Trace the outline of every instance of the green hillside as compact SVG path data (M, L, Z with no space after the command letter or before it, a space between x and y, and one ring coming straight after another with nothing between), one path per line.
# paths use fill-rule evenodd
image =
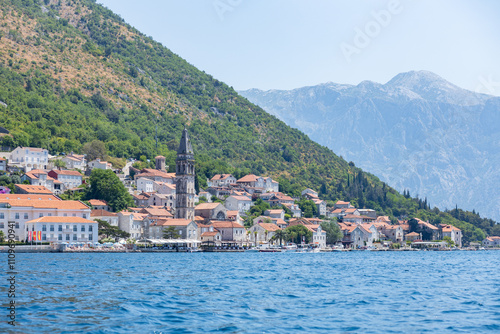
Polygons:
M197 158L197 187L205 187L207 178L217 173L228 172L241 176L248 172L271 176L279 181L283 191L297 196L306 186L318 190L321 197L330 200L349 200L359 207L369 207L394 218L415 216L436 223L450 223L464 230L465 241L481 240L491 232L494 222L460 210L442 213L437 209L430 210L426 201L401 195L374 176L364 172L337 156L327 148L313 142L301 132L291 128L240 96L230 87L196 68L160 44L131 27L115 14L89 0L12 0L0 0L2 21L0 32L0 98L7 106L0 106L0 125L12 134L0 137L0 146L13 148L19 145L47 148L53 154L72 151L81 152L83 145L96 139L104 142L110 156L153 159L158 154L164 155L173 171L176 147L184 125L188 127ZM158 148L155 142L157 126Z

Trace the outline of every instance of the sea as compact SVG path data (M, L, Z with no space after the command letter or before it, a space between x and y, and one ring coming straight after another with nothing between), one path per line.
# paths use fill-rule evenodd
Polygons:
M72 253L16 254L15 297L15 326L7 324L8 309L7 254L0 254L3 270L1 288L0 333L284 333L500 333L500 251L410 252L382 252L356 251L324 253Z

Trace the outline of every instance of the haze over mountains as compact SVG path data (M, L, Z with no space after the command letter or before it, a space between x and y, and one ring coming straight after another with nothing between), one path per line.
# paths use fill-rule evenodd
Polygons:
M357 85L328 83L286 91L282 90L263 91L255 89L239 92L252 102L259 105L291 126L299 129L307 134L314 140L366 170L373 173L398 190L409 189L412 195L426 196L431 204L443 209L457 206L478 211L483 215L500 220L500 98L473 92L459 88L433 73L425 71L413 71L399 74L385 84L364 81Z

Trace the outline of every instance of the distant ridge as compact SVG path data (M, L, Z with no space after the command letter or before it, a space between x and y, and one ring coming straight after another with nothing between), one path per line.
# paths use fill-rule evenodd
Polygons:
M262 91L255 89L239 92L244 96L291 126L303 131L319 143L327 146L348 160L377 175L399 190L410 189L412 193L425 194L432 203L442 208L453 208L457 204L470 210L475 209L498 220L500 216L500 140L500 98L465 90L428 71L412 71L399 74L384 84L364 81L357 85L344 85L331 82L287 91L281 90Z

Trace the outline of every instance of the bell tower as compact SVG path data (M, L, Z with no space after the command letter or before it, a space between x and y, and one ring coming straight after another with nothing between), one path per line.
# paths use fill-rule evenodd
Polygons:
M194 153L189 138L188 133L186 128L184 128L177 153L176 164L176 205L175 218L180 219L185 219L194 220L194 206L195 188Z

